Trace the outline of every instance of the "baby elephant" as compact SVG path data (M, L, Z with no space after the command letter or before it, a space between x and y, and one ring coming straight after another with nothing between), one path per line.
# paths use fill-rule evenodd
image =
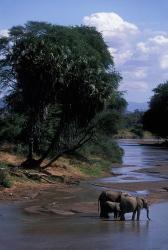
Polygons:
M109 213L114 213L114 218L118 218L116 217L120 216L120 203L116 202L107 201L103 204L102 209L101 213L102 211L101 216L101 217L105 218L109 218Z

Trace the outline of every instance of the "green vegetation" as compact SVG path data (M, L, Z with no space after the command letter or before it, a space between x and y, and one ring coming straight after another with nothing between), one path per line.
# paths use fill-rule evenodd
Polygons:
M73 166L77 167L82 172L90 176L102 176L103 174L107 175L107 173L110 173L112 168L112 164L116 163L120 163L122 160L123 151L122 150L114 140L107 137L104 137L100 138L100 136L97 142L95 142L95 141L85 145L79 150L70 156L71 157L70 164Z
M5 163L0 162L0 185L6 188L10 188L12 184L11 181L9 174L8 167Z
M145 133L143 129L142 119L144 112L137 110L133 111L135 112L126 112L123 117L122 122L121 128L117 136L119 138L130 138L134 139L139 138L143 138L145 135Z
M44 168L48 167L52 163L64 154L71 153L83 147L83 152L90 152L87 156L94 154L100 154L103 159L107 157L112 161L120 159L121 155L121 151L117 147L112 140L113 135L116 134L121 125L122 116L126 103L121 93L118 88L121 77L119 73L115 71L113 60L103 39L101 34L93 28L85 27L66 27L40 22L29 22L22 26L17 26L10 29L9 36L0 38L0 82L2 89L6 94L4 97L4 106L1 110L0 117L0 137L1 143L5 142L17 144L16 149L26 154L26 161L22 162L22 167L30 168L39 168L43 161L47 158L49 162Z
M149 110L145 112L144 116L143 117L143 128L162 138L167 140L168 138L168 118L167 120L168 112L168 81L166 82L158 85L153 91L154 91L154 95L151 98L149 105Z

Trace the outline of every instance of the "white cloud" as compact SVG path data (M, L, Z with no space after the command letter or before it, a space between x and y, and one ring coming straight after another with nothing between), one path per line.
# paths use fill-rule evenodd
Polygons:
M160 46L164 45L168 45L168 37L167 37L163 35L160 35L156 36L150 39L150 41L158 45L162 45Z
M136 25L123 20L119 15L113 12L106 13L104 12L99 12L101 13L96 13L92 14L89 16L84 17L83 22L84 24L88 26L92 26L96 27L99 32L102 32L105 37L117 37L120 39L123 37L131 35L137 34L138 30L138 28Z
M5 36L6 37L10 36L9 35L9 30L7 29L1 29L0 32L0 38Z
M135 70L129 71L124 71L123 74L124 78L127 79L137 80L141 80L145 78L146 78L147 74L147 68L139 67L135 68L133 69Z
M160 65L161 69L166 70L168 69L168 53L167 55L163 55L160 60Z
M129 49L121 51L121 50L110 47L109 50L114 59L116 65L122 65L126 62L133 56L133 52L130 50Z
M133 73L133 76L134 74L135 78L140 79L145 78L147 75L147 70L143 68L137 68Z
M148 91L148 86L147 82L141 81L136 81L136 80L133 82L123 82L125 83L121 84L120 89L123 90L128 90L135 91L146 92L147 89Z
M141 52L145 54L149 54L160 55L162 56L163 53L165 53L165 51L168 51L168 36L166 35L160 35L156 36L147 38L145 42L139 42L137 45L137 49Z
M141 52L147 54L150 52L150 49L148 48L144 42L139 42L137 45L137 49Z
M151 71L155 69L158 74L158 81L164 81L166 80L164 77L163 71L168 69L168 34L154 36L147 38L145 42L141 42L137 44L137 53L139 50L139 58L140 56L144 55L148 56L148 61L147 59L148 64L148 68L149 66L152 70L150 71L151 75L155 73L154 72Z
M109 50L113 57L116 65L117 67L124 64L129 60L132 58L133 54L132 47L132 43L137 37L139 33L139 31L138 27L134 24L126 21L117 14L113 12L105 13L106 12L103 12L99 13L95 13L89 16L84 17L83 21L84 25L90 26L94 26L100 32L101 32L105 40L109 47Z

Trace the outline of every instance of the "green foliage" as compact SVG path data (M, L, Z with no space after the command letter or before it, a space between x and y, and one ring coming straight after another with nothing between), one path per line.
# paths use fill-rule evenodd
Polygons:
M12 153L21 155L26 156L28 153L28 147L24 144L18 143L13 145L15 146L12 148Z
M24 125L25 120L23 116L13 113L11 114L7 113L5 114L2 109L1 111L0 118L0 141L1 143L6 142L12 142L10 143L19 142L21 139L21 135L22 129Z
M123 93L121 92L114 92L107 100L105 104L105 107L103 111L99 116L99 118L97 126L97 133L107 135L110 136L116 135L122 124L123 113L124 113L127 103L123 97Z
M167 139L168 137L168 120L166 119L168 115L168 81L166 82L158 85L158 87L153 90L154 92L154 94L151 99L149 105L149 110L146 111L143 117L143 127L144 129L149 131L156 135Z
M0 162L0 185L6 188L10 188L12 184L10 180L8 169L8 166L4 163Z
M98 157L107 161L115 163L116 162L121 162L122 160L123 151L122 150L114 140L110 137L102 135L99 134L94 141L91 142L87 144L80 149L80 153L89 159L93 159L93 161Z
M118 135L119 138L142 138L144 133L143 129L142 120L142 119L144 112L137 110L133 111L135 112L129 112L125 113L122 120L122 124L120 128L121 128Z

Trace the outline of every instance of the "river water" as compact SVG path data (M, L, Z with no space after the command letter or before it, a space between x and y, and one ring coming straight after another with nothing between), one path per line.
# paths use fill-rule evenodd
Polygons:
M124 182L125 183L129 182L154 181L160 181L168 178L168 176L163 176L155 174L150 173L150 174L134 172L137 170L144 168L148 168L158 166L162 164L168 164L168 149L164 147L159 147L152 145L143 145L138 143L138 141L134 140L118 140L118 143L120 146L124 151L123 159L123 163L124 167L113 166L112 172L118 176L107 177L109 178L107 178L101 179L101 182L107 182L116 183L114 182L120 183Z
M52 214L39 214L35 215L27 214L23 211L23 204L18 203L14 204L6 203L0 204L0 249L3 250L82 250L134 250L168 250L168 203L163 203L152 205L150 210L151 221L147 221L145 211L142 213L140 222L135 221L133 222L129 220L123 222L110 220L100 220L96 212L91 214L78 214L74 216L60 216ZM120 142L120 145L125 149L124 163L127 167L134 168L134 166L142 167L146 166L147 167L156 165L160 163L160 161L167 162L167 153L165 149L161 150L157 148L141 146L131 141ZM97 197L98 191L96 191L95 199ZM89 187L91 193L92 191L91 187Z

